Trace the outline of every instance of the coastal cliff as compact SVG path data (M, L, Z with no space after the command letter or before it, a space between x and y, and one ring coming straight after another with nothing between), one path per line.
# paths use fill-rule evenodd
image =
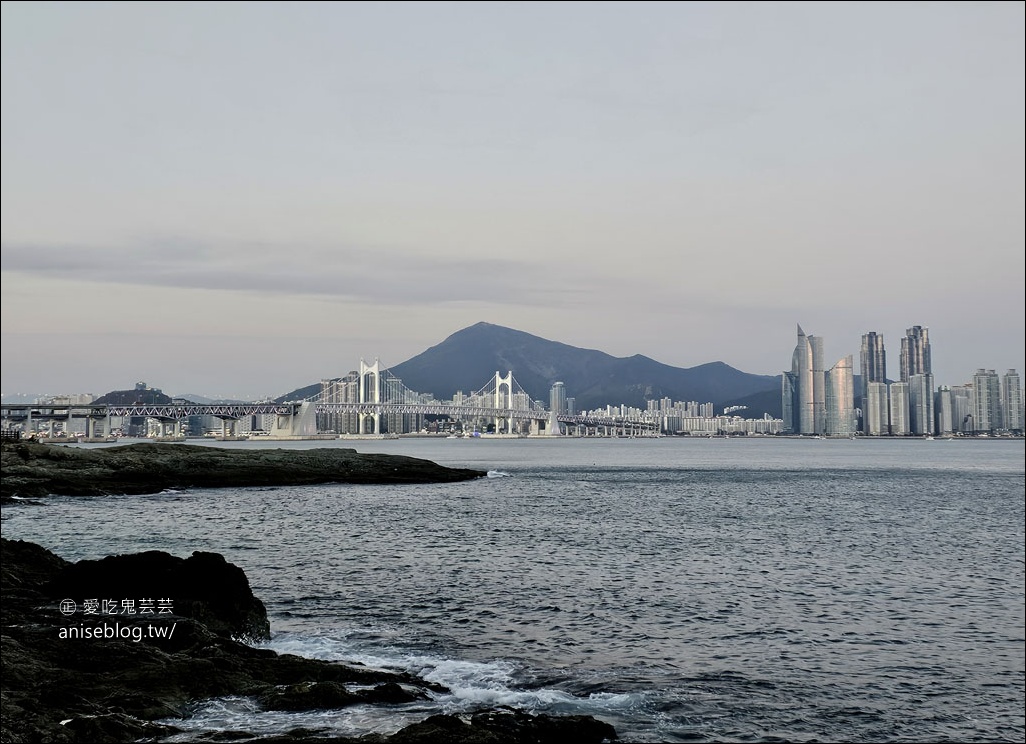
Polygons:
M484 471L446 467L428 460L388 454L362 454L348 448L317 448L304 450L262 449L233 449L184 444L142 443L100 448L71 447L22 441L3 441L1 454L3 475L0 495L5 503L16 497L33 498L50 494L81 496L108 494L138 494L157 493L166 489L306 485L328 483L383 484L458 482L486 476Z

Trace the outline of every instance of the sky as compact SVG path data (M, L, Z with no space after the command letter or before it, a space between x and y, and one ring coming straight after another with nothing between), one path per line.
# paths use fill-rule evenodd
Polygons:
M641 354L680 368L719 360L748 373L775 374L790 368L797 324L823 339L829 364L858 351L862 333L883 333L891 376L897 377L900 337L914 324L929 328L936 384L963 384L977 368L1024 370L1024 4L1020 2L368 3L65 3L2 3L2 293L2 393L98 394L144 382L165 392L259 400L358 368L361 357L393 367L481 320L620 357Z

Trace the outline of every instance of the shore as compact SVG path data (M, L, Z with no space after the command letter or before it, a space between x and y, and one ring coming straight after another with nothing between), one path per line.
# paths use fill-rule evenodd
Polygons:
M113 742L182 740L187 734L169 722L187 715L190 704L221 696L249 696L265 711L339 710L355 705L398 706L448 692L444 687L410 675L277 653L250 644L270 639L270 625L263 603L252 594L245 572L217 553L196 552L184 559L158 550L70 563L36 543L0 538L0 609L3 689L0 695L0 742ZM484 471L447 468L427 460L399 456L357 453L352 449L274 450L230 450L205 446L150 443L95 449L6 441L2 445L2 494L6 510L45 502L46 495L146 494L171 488L332 483L392 484L453 482L486 476ZM355 744L430 742L458 744L561 742L597 743L617 739L614 728L589 716L548 716L505 708L480 710L469 716L435 715L391 734L341 738L324 730L294 729L282 735L262 737L242 729L196 735L194 741L287 742L304 741Z
M196 553L185 559L157 551L70 563L35 543L0 539L2 566L2 705L0 709L0 739L4 742L102 742L161 741L183 732L167 721L185 716L190 703L219 696L252 696L263 711L336 710L359 704L394 706L446 692L445 688L414 676L281 654L244 643L269 638L270 630L263 604L252 594L245 573L216 553ZM194 741L313 742L356 744L427 742L462 744L549 742L602 742L617 739L612 727L589 716L537 716L510 709L482 710L470 716L435 715L388 736L338 737L313 729L295 729L279 736L261 737L240 729L197 736Z

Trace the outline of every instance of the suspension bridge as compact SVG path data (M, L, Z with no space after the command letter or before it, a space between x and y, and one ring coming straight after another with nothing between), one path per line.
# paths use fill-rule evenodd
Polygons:
M222 438L232 437L235 422L254 416L269 423L265 433L272 438L325 438L331 436L403 434L420 432L426 419L443 419L465 431L522 436L558 435L567 433L630 436L658 433L658 423L640 417L579 415L549 410L543 402L532 399L509 371L504 375L497 371L478 391L468 394L459 393L450 401L438 401L430 395L413 391L377 360L371 365L360 359L360 369L340 378L322 379L319 391L303 400L278 402L201 404L182 400L164 404L1 404L2 430L34 431L39 422L64 422L68 436L81 428L86 440L95 438L99 428L108 436L115 420L147 419L157 423L155 438L182 438L183 424L193 417L212 417L222 422ZM75 419L84 423L80 428L73 425Z

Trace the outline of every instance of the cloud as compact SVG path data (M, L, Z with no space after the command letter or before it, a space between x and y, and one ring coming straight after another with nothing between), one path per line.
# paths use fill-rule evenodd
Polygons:
M292 245L246 242L215 245L181 238L164 238L123 246L73 245L3 244L3 271L80 282L316 297L377 304L438 305L454 302L481 301L496 304L530 304L561 305L586 292L586 281L552 273L544 266L492 257L450 258L385 247Z

